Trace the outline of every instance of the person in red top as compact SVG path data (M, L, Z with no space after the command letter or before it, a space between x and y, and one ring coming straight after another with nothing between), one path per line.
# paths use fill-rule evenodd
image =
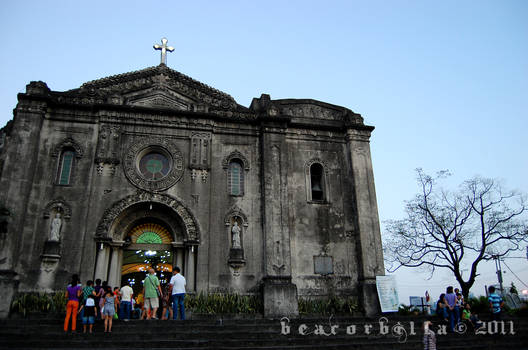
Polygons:
M64 332L68 332L69 320L71 316L72 322L71 331L75 333L76 329L77 313L79 306L79 299L81 295L82 289L78 275L74 274L71 281L70 285L68 285L66 293L66 297L68 300L66 307L66 315L64 323Z
M114 287L113 292L117 308L116 312L118 316L120 312L121 311L119 311L121 307L120 302L121 293L120 292L120 288L118 287Z

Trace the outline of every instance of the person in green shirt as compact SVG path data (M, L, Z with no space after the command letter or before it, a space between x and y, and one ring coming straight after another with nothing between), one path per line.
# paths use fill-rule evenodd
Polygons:
M153 268L149 268L149 274L143 282L144 304L144 309L147 313L147 319L157 319L156 314L157 310L159 307L159 297L163 296L159 281L157 277Z

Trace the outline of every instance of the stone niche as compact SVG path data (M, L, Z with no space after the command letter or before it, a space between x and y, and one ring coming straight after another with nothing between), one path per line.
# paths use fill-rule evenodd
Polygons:
M225 218L225 224L227 231L227 237L229 241L229 248L228 265L236 271L245 265L246 263L244 255L244 236L246 232L248 224L247 222L247 218L240 208L232 207Z

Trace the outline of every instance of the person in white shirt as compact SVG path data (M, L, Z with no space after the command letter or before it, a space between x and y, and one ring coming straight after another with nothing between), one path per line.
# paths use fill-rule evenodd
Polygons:
M173 309L173 319L177 320L178 310L179 309L180 320L185 320L185 310L184 306L185 290L186 281L179 271L181 271L179 267L175 266L173 269L173 275L170 281L170 286L171 294Z
M132 302L133 294L133 289L130 287L128 281L120 290L121 298L120 319L127 321L130 319L131 315Z

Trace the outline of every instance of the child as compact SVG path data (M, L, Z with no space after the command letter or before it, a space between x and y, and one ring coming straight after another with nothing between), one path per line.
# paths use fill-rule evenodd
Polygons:
M86 299L84 304L81 308L81 310L85 310L84 311L82 318L83 328L83 333L86 333L87 325L89 325L89 333L92 333L93 327L97 313L97 308L95 305L95 301L94 296L93 294L89 294Z
M114 287L113 293L115 298L115 302L117 306L116 308L116 312L119 316L121 306L120 299L121 295L119 287ZM117 315L116 318L117 320Z
M471 311L470 304L466 302L462 315L462 319L467 322L471 326L474 328L479 328L482 324L482 322L478 319L478 315L476 314L472 314Z
M105 328L105 332L110 333L112 328L113 317L116 312L117 304L116 306L115 297L110 287L107 287L106 291L104 295L104 300L103 315Z

